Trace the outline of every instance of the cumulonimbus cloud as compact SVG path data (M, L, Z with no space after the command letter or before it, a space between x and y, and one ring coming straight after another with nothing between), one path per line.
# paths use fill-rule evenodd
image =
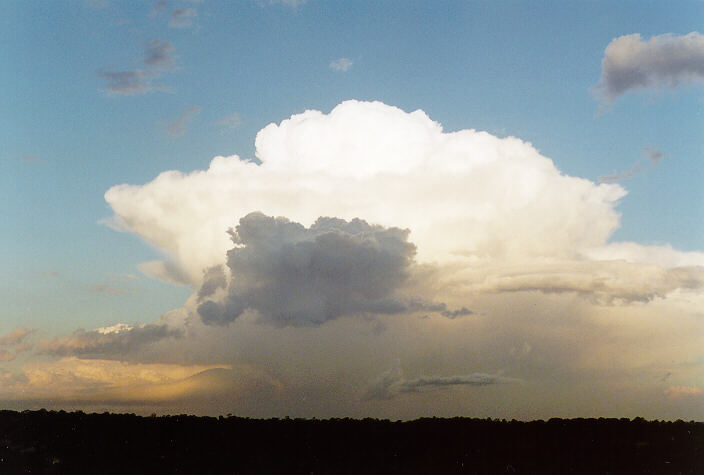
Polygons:
M619 216L614 208L625 192L619 185L595 183L563 174L530 144L513 137L501 138L473 130L446 133L422 111L408 112L377 102L345 101L328 114L310 110L260 130L256 140L258 164L235 156L214 158L208 170L185 174L175 171L164 172L147 185L115 185L104 196L115 213L111 226L138 234L167 253L188 275L196 287L201 283L203 269L222 263L226 251L231 247L226 231L234 221L253 211L285 217L308 226L321 216L333 216L347 220L359 218L378 225L411 229L410 239L418 248L418 259L424 262L453 261L460 257L497 259L532 256L575 256L581 248L602 245L619 225Z
M422 265L447 266L472 279L460 285L473 291L509 291L574 292L602 302L646 301L679 288L700 288L697 267L704 262L704 253L686 253L633 243L608 243L611 235L619 225L618 200L626 194L621 186L564 175L530 144L513 137L501 138L473 130L447 132L420 110L411 113L377 102L344 101L328 114L310 110L264 128L256 135L256 162L235 156L214 158L207 170L185 174L175 171L165 172L146 185L117 185L104 195L115 213L110 222L114 228L135 233L164 251L167 260L149 263L150 274L171 281L187 282L195 289L201 288L205 269L224 264L227 251L232 247L225 230L253 211L284 217L305 227L321 216L332 216L348 221L358 218L382 227L410 229L409 241L417 246L416 260ZM626 284L633 266L594 262L608 259L669 268L683 267L672 281L656 270L654 283ZM170 268L178 275L168 276Z
M675 87L681 84L704 80L704 36L697 31L681 36L666 34L655 36L646 41L637 33L619 37L612 40L606 48L602 62L601 78L595 88L606 104L610 103L620 96L632 90L666 87Z

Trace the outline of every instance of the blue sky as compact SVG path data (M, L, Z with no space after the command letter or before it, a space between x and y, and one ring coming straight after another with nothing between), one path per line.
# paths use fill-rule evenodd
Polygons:
M215 155L254 157L254 138L261 128L312 108L327 113L344 100L380 101L408 112L420 109L450 132L465 129L484 130L500 138L514 136L531 143L564 174L599 182L599 177L637 169L633 176L618 181L628 192L616 209L623 217L610 241L631 241L646 245L670 245L680 251L704 251L704 125L701 81L626 92L602 111L595 91L606 46L620 36L638 33L645 39L669 33L680 37L701 28L704 12L703 2L612 2L322 1L214 1L193 2L65 1L8 1L0 3L0 238L0 335L21 326L36 328L46 337L65 335L75 329L150 322L168 310L182 306L194 289L148 278L137 270L138 263L161 258L162 252L148 239L120 233L101 223L114 214L102 195L115 184L145 184L165 170L205 170ZM134 94L110 93L106 72L139 70L151 75L152 90ZM145 63L145 46L154 39L169 45L166 61L155 67ZM343 57L349 60L348 70L335 70L330 64ZM662 153L662 159L651 168L646 150Z

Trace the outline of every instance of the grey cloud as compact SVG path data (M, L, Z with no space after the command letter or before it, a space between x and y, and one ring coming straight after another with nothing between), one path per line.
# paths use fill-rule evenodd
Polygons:
M459 317L473 315L474 313L473 311L465 307L460 308L455 310L445 310L441 312L441 315L447 318L453 319Z
M183 335L183 330L174 329L164 324L146 324L134 327L122 324L111 328L86 331L81 329L77 330L69 337L54 338L41 341L38 345L38 352L55 356L79 356L84 358L113 356L115 357L126 356L135 350L145 345L167 338L176 338Z
M203 283L198 292L198 302L202 301L204 298L212 296L219 288L227 288L227 280L223 267L218 265L207 269L204 273Z
M173 122L167 123L165 127L168 134L173 137L177 137L181 136L187 132L189 123L192 119L194 117L200 114L201 110L202 110L200 106L191 106L175 120Z
M613 39L606 48L602 64L601 78L595 88L602 97L605 103L611 103L618 97L632 90L670 86L675 87L680 84L704 80L704 36L696 31L683 36L667 34L652 37L648 41L644 41L639 34L626 35Z
M137 70L117 71L104 71L102 70L98 72L99 77L105 80L107 84L105 91L110 94L129 95L133 95L144 94L153 91L168 91L169 89L162 84L154 84L153 80L159 76L155 72L136 69Z
M631 178L637 174L643 171L657 166L664 156L662 152L645 147L644 146L644 151L647 157L645 161L642 160L638 162L630 169L617 174L599 176L599 181L603 183L611 183L620 181Z
M522 382L520 379L506 377L499 375L475 372L467 375L441 376L423 376L412 379L404 378L398 359L393 367L378 377L370 386L362 398L366 400L381 399L391 399L400 393L411 393L457 386L487 386L491 385Z
M507 383L519 382L521 380L495 375L475 372L468 375L450 376L447 377L439 376L422 377L410 380L404 380L398 383L399 392L417 392L424 388L442 388L442 387L463 385L468 386L483 386Z
M406 311L409 307L394 295L405 282L415 254L415 246L407 241L409 230L370 225L359 219L348 221L335 218L320 218L309 228L281 217L274 218L255 211L242 218L234 231L230 230L235 247L228 252L227 264L232 278L223 301L205 301L199 305L198 312L205 324L228 324L248 309L256 310L262 321L279 326L304 326L317 325L344 315L371 313L390 314Z
M138 95L155 91L170 92L170 88L162 84L154 82L166 71L171 71L175 69L175 57L172 53L174 48L172 43L155 39L146 44L143 63L148 66L148 70L138 69L115 71L98 70L98 74L107 84L105 91L110 94L129 95Z
M172 13L171 17L169 21L169 26L175 28L188 28L193 25L193 21L197 16L197 10L193 8L184 8L182 9L175 9Z
M410 299L405 302L406 310L411 311L423 311L427 312L438 313L444 317L451 319L459 318L459 317L472 315L475 313L464 306L458 309L450 310L444 302L438 302L426 301L422 299L414 298L416 299Z
M152 68L162 70L173 70L175 66L175 57L172 53L174 49L173 45L169 42L155 39L145 45L145 56L143 60L145 64Z

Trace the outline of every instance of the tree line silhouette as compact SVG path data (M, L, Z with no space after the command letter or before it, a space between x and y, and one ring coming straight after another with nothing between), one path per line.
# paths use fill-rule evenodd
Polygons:
M101 474L156 473L405 473L553 473L557 474L626 473L704 473L704 422L647 421L643 419L552 419L531 422L464 418L424 418L406 422L372 419L254 419L230 416L217 418L182 415L145 417L129 414L41 411L0 411L0 473Z

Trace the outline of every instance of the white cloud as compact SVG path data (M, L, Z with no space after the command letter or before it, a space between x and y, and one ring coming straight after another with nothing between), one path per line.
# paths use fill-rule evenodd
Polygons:
M189 282L189 278L185 271L177 264L170 260L162 261L155 260L141 263L138 265L138 269L144 274L149 277L160 280L175 285L187 285Z
M667 34L654 36L645 42L638 33L619 37L612 40L606 48L602 62L601 77L595 89L606 103L612 102L618 97L632 90L659 88L668 86L675 87L681 84L699 81L704 81L704 36L696 31L682 36Z
M286 217L307 226L320 216L333 216L348 220L360 217L373 224L411 229L410 240L417 245L420 262L442 262L541 258L545 256L574 258L583 249L603 245L620 222L615 207L625 192L619 185L599 184L561 174L552 161L540 155L532 145L512 137L500 138L470 129L445 134L440 126L421 111L407 113L384 104L346 101L327 114L311 110L260 130L255 143L260 165L236 156L214 158L208 170L185 174L175 171L165 172L143 186L123 185L112 187L104 196L114 211L113 226L136 233L169 254L196 287L200 284L204 268L221 264L230 245L226 231L238 219L253 211Z
M354 61L348 58L343 57L338 59L331 62L328 66L333 70L339 72L346 72L351 68L354 63Z

